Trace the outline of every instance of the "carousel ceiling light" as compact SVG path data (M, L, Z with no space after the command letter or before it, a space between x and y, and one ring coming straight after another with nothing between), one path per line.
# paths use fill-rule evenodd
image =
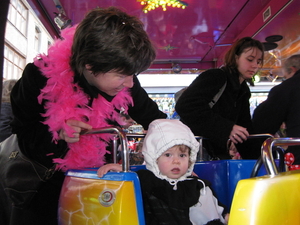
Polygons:
M168 6L169 7L180 8L185 9L188 5L186 2L178 0L137 0L139 3L140 1L142 6L143 4L143 12L146 13L159 7L162 7L163 11L166 11Z
M172 65L172 69L174 73L180 73L182 69L182 67L177 63L173 64Z

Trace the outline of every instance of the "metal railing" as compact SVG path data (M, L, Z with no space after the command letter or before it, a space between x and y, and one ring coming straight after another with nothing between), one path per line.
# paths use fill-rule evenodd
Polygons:
M85 130L81 132L81 135L97 134L104 133L116 134L117 136L118 137L114 136L113 139L113 162L116 163L117 161L116 157L117 153L117 146L116 141L117 143L117 137L119 138L122 152L122 157L123 161L122 166L122 170L125 172L129 171L129 155L128 146L127 142L128 142L126 134L121 128L117 127L106 127L102 128L89 130Z
M276 175L278 174L278 170L274 161L274 159L272 153L272 148L275 146L293 146L300 145L300 138L295 138L269 138L263 142L262 147L261 146L262 159L267 171L270 175Z
M117 127L106 127L104 128L95 129L89 130L85 130L81 132L81 135L98 134L105 133L114 134L113 141L113 162L116 163L118 158L116 158L117 154L118 143L117 142L119 137L121 147L123 163L122 164L122 170L125 172L129 171L130 166L129 163L128 138L144 138L146 134L130 133L125 133L121 128ZM291 146L300 145L300 138L275 138L269 134L256 134L248 136L248 139L255 138L268 137L263 143L261 149L262 159L267 171L271 175L278 175L278 170L274 161L272 153L272 148L275 146ZM203 138L200 136L194 136L200 142L199 149L199 158L201 162L203 151L202 142Z
M129 171L130 166L129 163L129 153L128 142L128 138L145 138L146 134L134 133L125 133L121 128L117 127L106 127L102 128L89 130L84 130L79 134L84 135L99 134L104 133L113 134L114 136L112 139L112 146L113 162L117 164L117 153L119 144L121 145L122 159L122 170L125 172ZM199 153L198 158L199 158L201 162L203 158L202 137L200 136L195 136L195 137L199 142L200 143L199 148ZM121 143L117 143L119 138L120 142Z

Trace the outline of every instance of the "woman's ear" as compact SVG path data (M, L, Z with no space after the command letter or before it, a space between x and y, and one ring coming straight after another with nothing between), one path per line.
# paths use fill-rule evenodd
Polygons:
M85 64L85 70L90 74L94 76L95 76L94 72L92 70L92 66L89 64Z
M239 58L239 56L235 54L235 57L236 63Z
M92 68L90 64L85 64L85 68L89 71L91 71L91 67Z
M291 72L292 76L297 72L297 68L293 66L291 68L292 74Z

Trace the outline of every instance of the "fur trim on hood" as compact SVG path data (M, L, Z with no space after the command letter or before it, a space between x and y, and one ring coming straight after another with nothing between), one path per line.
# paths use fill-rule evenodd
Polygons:
M146 168L154 173L156 177L167 180L171 184L176 186L177 181L185 180L189 176L190 176L193 170L199 148L199 144L189 127L188 127L178 120L162 119L158 119L150 123L148 131L143 143L143 147L142 150L146 164ZM176 145L183 145L181 144L188 146L191 150L190 158L191 164L188 169L187 173L178 179L172 179L160 173L157 163L157 159L167 150L172 147Z

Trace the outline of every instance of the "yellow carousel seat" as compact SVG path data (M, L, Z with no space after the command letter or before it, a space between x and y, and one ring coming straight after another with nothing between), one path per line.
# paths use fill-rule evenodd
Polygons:
M97 177L97 169L92 169L90 170L87 169L83 170L72 170L68 171L62 188L59 205L59 225L93 225L97 224L106 225L122 225L126 224L135 225L141 225L145 224L140 187L140 184L136 173L132 172L110 172L101 178Z
M273 146L285 146L300 145L300 138L270 138L265 141L262 147L262 158L265 165L267 165L268 175L241 180L238 183L234 194L230 212L229 225L300 225L300 210L299 206L300 202L300 170L296 170L278 173L277 168L275 165L271 150Z

